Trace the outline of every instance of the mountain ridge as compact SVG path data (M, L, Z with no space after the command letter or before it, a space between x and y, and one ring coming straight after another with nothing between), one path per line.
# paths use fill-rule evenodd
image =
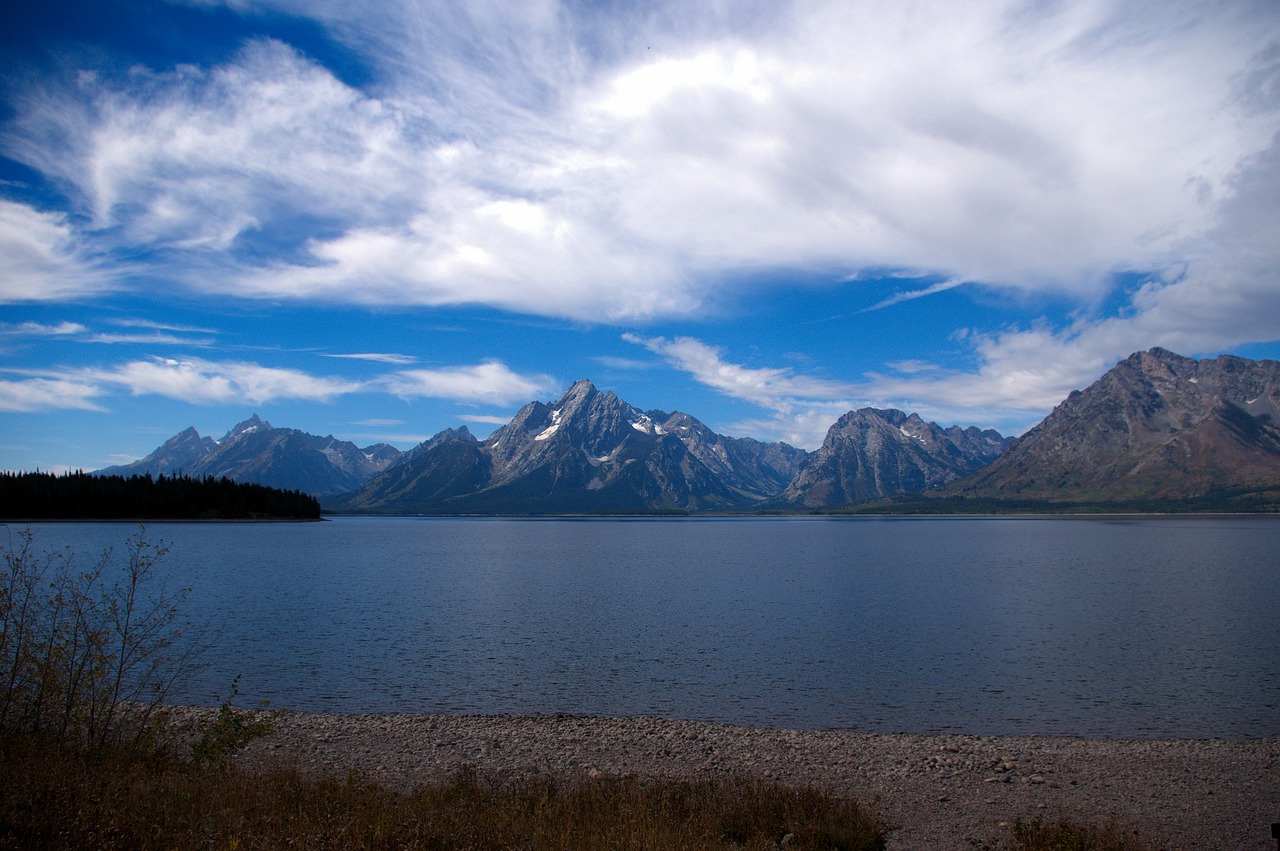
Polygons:
M1280 503L1280 363L1226 356L1198 361L1156 347L1127 357L1085 389L1072 391L1042 422L1017 439L974 427L943 427L895 409L864 408L844 414L829 429L821 447L811 452L786 445L718 434L687 413L640 409L581 378L554 401L531 401L482 441L464 426L444 430L405 452L382 443L361 449L345 441L273 427L255 414L215 441L186 428L144 459L100 473L175 473L213 475L315 493L329 510L380 513L465 514L691 513L695 512L901 510L911 500L924 510L1029 510L1056 506L1158 506L1227 504L1260 510Z
M1216 494L1280 492L1280 362L1248 360L1228 355L1197 361L1157 347L1125 358L1086 389L1074 391L1039 424L1014 441L1003 455L972 477L942 490L944 496L972 499L1036 500L1051 503L1201 500Z
M359 512L468 513L623 513L737 511L764 509L811 508L821 503L784 495L814 454L791 446L717 434L695 418L683 412L643 411L584 379L574 382L557 401L532 401L484 441L462 442L434 437L435 447L420 452L330 505L334 509ZM1002 448L1006 439L993 432L941 427L895 410L884 415L929 435L928 447L915 449L911 463L953 472L868 483L858 494L871 498L921 490L931 483L951 480L986 463L993 447Z
M129 464L113 466L96 471L100 475L152 475L182 473L195 477L210 476L289 490L299 490L317 497L327 497L351 491L373 475L397 463L403 453L388 444L378 443L362 449L347 441L341 441L331 435L320 437L295 429L274 427L255 413L229 430L220 440L200 436L194 427L189 427L143 458Z

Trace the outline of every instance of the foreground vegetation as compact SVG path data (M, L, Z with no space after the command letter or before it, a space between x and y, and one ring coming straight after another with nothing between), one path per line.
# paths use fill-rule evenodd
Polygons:
M79 472L56 475L49 473L0 473L0 517L28 520L53 519L207 519L230 520L261 519L319 519L320 507L315 497L296 491L286 491L261 485L235 482L228 478L173 476L98 476Z
M165 722L165 699L194 665L202 642L180 620L185 591L169 592L156 568L168 549L141 531L126 542L118 558L110 551L83 568L69 551L39 554L29 532L5 549L0 599L0 848L194 848L651 849L885 849L891 827L869 809L813 789L798 789L751 778L696 782L631 778L525 779L495 782L463 767L451 780L405 792L388 789L352 773L344 778L308 778L284 765L253 773L238 767L234 756L250 741L271 734L271 717L235 709L229 699L191 741L179 741ZM1137 851L1148 848L1122 832L1035 821L1013 823L1011 851Z
M789 835L787 848L884 849L886 826L859 806L816 793L752 781L693 784L622 779L569 782L535 779L496 784L463 770L451 780L406 793L392 791L359 778L307 780L294 771L276 770L257 775L219 770L178 760L110 752L87 756L81 752L10 745L0 773L0 847L43 848L90 847L151 848L533 849L774 848Z

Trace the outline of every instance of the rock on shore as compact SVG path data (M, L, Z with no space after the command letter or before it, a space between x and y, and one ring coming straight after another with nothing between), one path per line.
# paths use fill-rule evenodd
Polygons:
M970 849L1007 835L1006 823L1016 817L1068 818L1089 823L1115 822L1169 848L1274 850L1269 824L1280 820L1280 737L1243 741L1201 740L1102 740L1043 737L995 737L776 730L649 718L363 715L275 712L275 734L251 745L242 757L249 767L276 761L314 774L357 772L398 789L445 778L465 764L494 779L537 773L568 778L625 775L694 779L748 774L795 786L813 786L870 804L897 827L890 849ZM175 709L171 723L188 730L217 712L210 708Z

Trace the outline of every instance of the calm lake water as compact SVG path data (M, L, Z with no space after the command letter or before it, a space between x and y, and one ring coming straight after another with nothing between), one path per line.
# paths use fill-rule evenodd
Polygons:
M162 566L171 584L191 587L187 613L216 621L220 634L205 671L180 698L212 704L239 674L241 705L267 699L272 707L327 711L646 715L781 727L990 734L1237 738L1280 734L1280 518L926 518L490 519L346 518L307 524L154 524L147 533L173 546ZM128 524L33 524L38 550L69 545L84 559L137 530Z

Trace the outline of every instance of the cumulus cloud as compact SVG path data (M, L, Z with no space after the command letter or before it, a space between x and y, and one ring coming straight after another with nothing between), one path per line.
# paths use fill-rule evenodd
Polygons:
M463 403L504 405L525 402L552 388L554 384L548 376L524 375L515 372L499 361L489 360L478 364L431 369L404 370L384 378L381 383L389 392L406 400L418 397L443 398Z

